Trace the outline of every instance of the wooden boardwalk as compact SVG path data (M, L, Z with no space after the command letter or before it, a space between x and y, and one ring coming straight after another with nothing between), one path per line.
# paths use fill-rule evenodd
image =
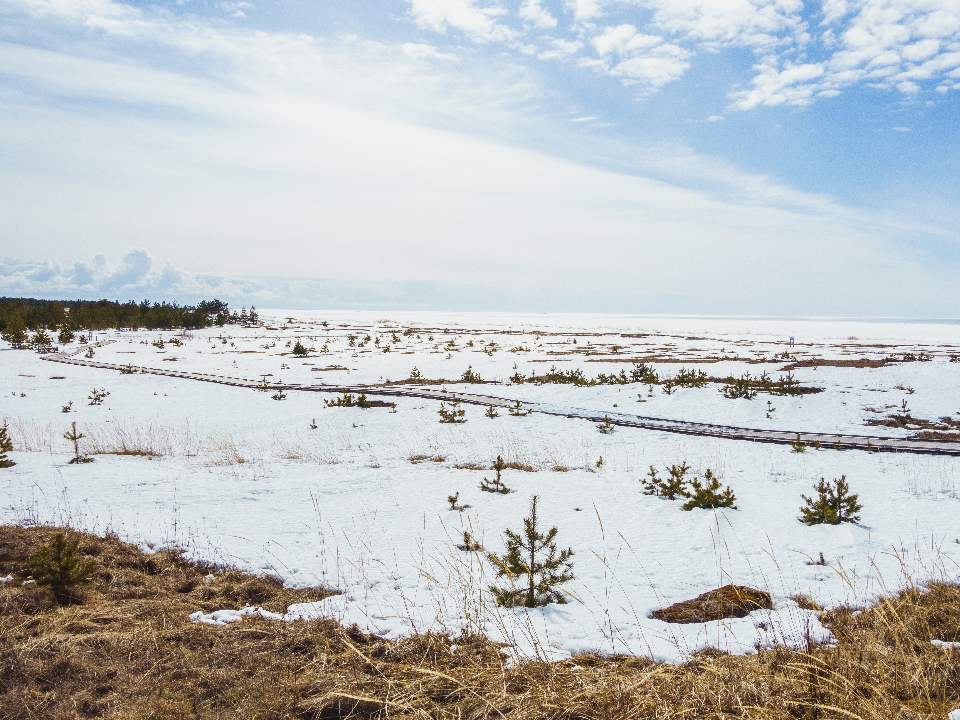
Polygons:
M915 440L863 435L786 431L738 427L607 412L544 403L520 402L521 410L601 423L607 417L613 425L689 435L778 444L792 444L799 441L813 447L818 443L823 449L854 450L960 456L960 442ZM307 385L283 383L268 383L226 376L129 366L139 373L208 382L254 390L259 389L332 393L365 393L371 396L406 397L440 401L458 400L465 404L506 408L515 406L517 400L470 392L451 392L444 389L413 385L393 386L371 385ZM53 353L42 356L44 360L88 367L119 371L126 366L75 357L85 351L85 347L70 354ZM103 346L114 341L103 341L92 346Z

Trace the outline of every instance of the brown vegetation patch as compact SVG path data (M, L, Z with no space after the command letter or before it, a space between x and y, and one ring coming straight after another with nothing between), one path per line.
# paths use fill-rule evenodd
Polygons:
M437 454L435 455L414 455L409 458L409 461L413 464L417 464L428 461L431 462L445 462L446 458L441 455Z
M899 414L895 413L882 418L869 418L865 420L864 425L871 426L881 426L899 429L922 430L908 439L936 441L960 441L960 433L956 432L960 427L960 421L947 416L940 418L937 422L913 417L909 413Z
M846 359L828 359L814 358L797 361L780 368L780 371L788 371L800 368L830 367L871 368L878 368L883 367L890 362L888 359L870 359L866 358Z
M102 455L110 454L115 455L149 457L161 457L160 453L150 449L121 447L116 449L100 449L94 450L89 454Z
M53 528L0 528L0 574L13 573L15 582L0 584L0 717L9 720L32 718L158 718L216 720L251 718L262 720L357 718L550 720L669 718L796 720L858 719L942 720L960 698L960 650L933 646L929 640L960 641L960 587L935 583L921 592L912 588L861 612L843 607L821 615L838 642L799 653L781 648L735 657L707 648L683 665L671 666L632 656L585 653L559 663L529 662L508 666L498 645L479 635L452 637L424 633L393 643L329 621L287 623L250 620L224 627L193 625L186 615L197 608L207 611L249 602L280 611L285 604L319 597L322 592L285 590L275 581L188 562L175 552L146 555L116 540L77 533L83 553L99 563L95 582L78 605L59 607L46 592L21 584L26 556L53 535ZM212 570L216 580L203 579Z
M929 431L924 431L908 437L908 439L915 440L939 441L960 442L960 433L941 432Z
M509 461L504 463L504 469L512 469L521 471L526 472L536 472L536 470L531 464L520 461Z
M395 403L387 401L375 400L366 400L366 408L393 408L395 405Z
M770 593L744 586L730 585L704 593L691 600L680 602L665 608L654 611L650 616L668 623L684 624L700 623L727 618L741 618L758 609L773 609Z
M710 364L728 360L749 361L745 358L725 357L689 357L691 356L680 357L672 355L647 355L640 357L631 357L611 356L600 358L593 358L585 359L584 362L623 363L653 363L678 364L684 363L689 364Z

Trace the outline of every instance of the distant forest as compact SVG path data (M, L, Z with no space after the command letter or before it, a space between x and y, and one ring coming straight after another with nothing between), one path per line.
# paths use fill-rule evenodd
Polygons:
M63 301L0 297L0 333L7 335L27 331L52 330L68 331L119 329L196 329L214 325L241 324L256 324L259 320L255 308L240 311L230 310L227 303L218 300L204 301L195 306L151 302L147 300L138 303L134 301L123 303L105 300L93 301Z

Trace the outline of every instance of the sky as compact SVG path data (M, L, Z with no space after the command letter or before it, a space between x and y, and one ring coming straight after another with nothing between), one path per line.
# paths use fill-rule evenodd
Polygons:
M0 0L0 295L194 301L215 296L236 305L267 307L860 316L960 317L960 4L955 0L492 0L239 1Z

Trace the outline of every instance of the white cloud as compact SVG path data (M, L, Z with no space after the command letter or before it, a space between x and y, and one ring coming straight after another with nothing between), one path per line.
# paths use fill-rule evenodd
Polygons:
M941 80L960 68L960 5L953 0L863 0L855 5L833 1L825 3L823 24L836 26L828 29L831 53L821 62L802 64L787 60L783 55L765 59L756 68L758 72L748 90L735 90L730 95L733 107L743 110L762 105L806 105L818 98L837 96L842 89L861 82L880 88L895 88L905 95L914 95L924 90L920 82L932 80L939 86Z
M460 59L456 54L442 52L434 46L428 44L418 43L404 43L401 47L403 54L411 58L428 59L439 59L457 61Z
M620 78L626 84L642 84L648 89L655 89L679 78L689 66L688 60L692 53L676 44L663 42L663 37L639 33L632 24L606 27L603 32L593 38L592 42L600 57L597 61L581 63L586 67L592 67L611 76Z
M749 90L735 92L731 94L736 108L742 110L748 110L760 105L776 106L781 104L800 105L807 105L813 102L814 93L822 87L808 82L824 75L825 71L823 65L815 63L795 64L788 62L781 68L777 56L769 56L754 67L758 72L752 82L753 87Z
M546 29L558 26L558 20L543 8L540 0L525 0L519 11L519 16L521 19L537 28Z
M700 0L642 0L642 5L654 9L653 25L676 37L710 46L732 45L760 49L769 49L782 44L787 37L800 42L806 41L805 27L800 14L803 9L802 0Z
M902 127L895 127L891 128L892 130L900 132L910 132L911 130L910 128L900 126Z
M793 302L793 308L873 308L876 301L894 302L886 288L896 285L902 298L960 298L955 272L925 266L896 244L903 237L954 235L845 209L828 200L798 192L770 178L745 175L669 148L651 150L644 162L680 179L676 182L591 167L518 147L498 137L438 128L445 117L469 117L476 127L498 123L512 132L526 122L538 132L587 137L582 125L511 120L511 98L542 100L515 71L487 77L445 74L451 63L423 47L387 46L352 38L339 45L302 36L238 31L95 2L93 11L116 22L98 33L92 59L0 43L0 70L11 86L31 91L7 96L0 124L1 233L34 257L2 266L2 288L64 287L145 295L141 288L197 288L198 295L226 294L201 268L232 274L237 289L247 276L336 273L338 280L423 282L449 277L452 267L462 282L496 288L539 286L581 292L633 292L639 284L652 293L689 292L746 308ZM651 46L633 24L610 44L601 71L656 86L682 73L689 49L668 38ZM114 61L132 33L150 54L190 52L203 72L162 71L129 57ZM818 81L815 63L784 63L774 56L767 64L782 93ZM55 0L66 27L89 27L87 5ZM189 258L190 270L156 264L151 257ZM97 251L124 258L116 267L104 257L68 264ZM643 149L624 145L620 157L635 158ZM429 124L412 109L429 107Z
M505 9L496 5L478 8L476 0L409 0L412 14L419 26L441 33L445 32L448 26L461 31L476 40L485 41L510 41L516 36L516 32L495 20L507 13Z
M567 57L574 54L583 48L583 43L579 41L570 41L561 39L550 40L551 49L542 52L538 56L541 60L556 59Z
M646 50L663 42L663 37L639 33L633 25L624 24L616 27L608 27L599 35L594 37L592 41L598 53L602 56L615 52L621 55L629 55Z
M601 14L601 6L602 0L567 0L566 5L572 12L577 21L585 21L595 18Z

